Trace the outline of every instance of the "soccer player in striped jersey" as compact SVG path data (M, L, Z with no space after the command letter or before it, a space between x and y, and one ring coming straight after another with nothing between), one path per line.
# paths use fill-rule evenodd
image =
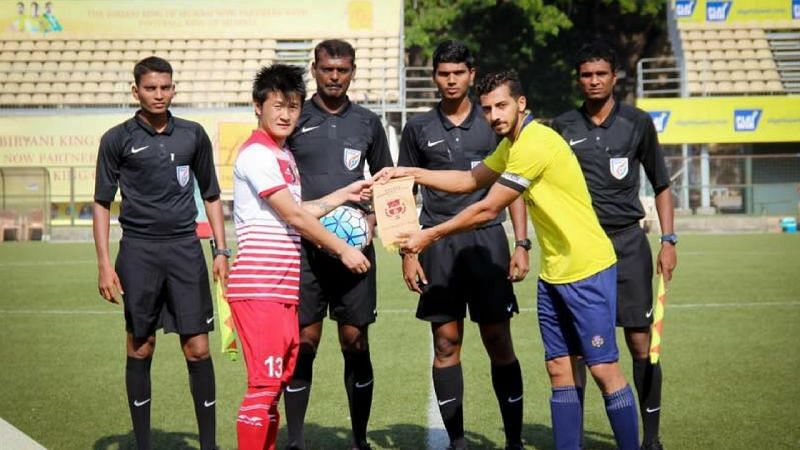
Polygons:
M305 94L301 68L277 64L259 70L253 85L253 100L258 127L240 149L234 166L234 215L238 244L238 253L230 274L227 294L247 365L248 387L237 416L238 449L242 450L255 449L274 449L279 425L278 401L283 387L292 377L299 344L297 307L299 300L300 264L300 240L302 236L335 256L353 273L366 273L371 266L364 254L326 230L317 219L346 201L362 202L371 182L360 180L315 201L301 202L299 174L292 154L284 145L297 123Z

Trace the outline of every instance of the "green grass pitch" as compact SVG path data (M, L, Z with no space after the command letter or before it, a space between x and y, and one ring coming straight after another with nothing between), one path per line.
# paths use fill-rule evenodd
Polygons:
M668 449L775 449L800 447L798 420L800 352L797 345L800 317L800 234L770 235L684 235L678 247L679 266L668 293L662 358L665 377L662 420L662 441ZM111 450L133 448L124 388L124 329L121 308L104 302L97 293L94 249L90 243L5 243L0 246L0 337L0 416L48 448ZM379 253L379 319L369 330L376 382L369 437L375 449L425 449L430 385L430 339L428 325L414 318L415 299L402 284L397 256ZM156 449L197 449L195 425L184 364L175 335L159 335L153 370L152 419ZM548 399L549 393L535 313L535 276L516 286L522 313L513 320L515 348L522 365L525 384L523 436L528 448L552 449ZM326 321L323 342L318 356L306 432L310 449L346 449L349 443L349 422L342 380L342 362L332 322ZM467 326L462 358L465 372L465 427L471 449L500 448L504 442L499 413L490 382L488 361L473 323ZM236 448L235 413L245 386L243 362L230 362L218 352L218 334L212 334L218 394L218 442L224 450ZM597 388L591 388L587 393L586 440L589 448L613 449L613 441ZM630 359L621 347L623 369L630 375ZM278 445L286 441L282 429Z

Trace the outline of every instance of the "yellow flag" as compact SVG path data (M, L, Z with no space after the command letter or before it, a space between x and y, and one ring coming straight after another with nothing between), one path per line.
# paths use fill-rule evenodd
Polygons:
M662 273L659 278L656 302L654 306L654 321L652 325L651 340L649 357L652 364L657 364L659 360L661 349L663 322L665 310L666 294L664 279Z
M228 356L231 361L236 361L238 358L238 349L236 340L237 336L233 319L227 299L225 297L222 283L215 281L215 298L220 325L221 351Z

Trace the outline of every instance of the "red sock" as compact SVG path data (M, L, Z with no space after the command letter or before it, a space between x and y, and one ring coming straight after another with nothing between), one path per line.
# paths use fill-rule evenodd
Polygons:
M269 429L266 441L265 450L276 450L276 444L280 421L280 415L278 407L278 402L277 396L269 412Z
M272 410L277 411L277 404L280 392L278 388L248 388L240 407L237 418L237 424L238 446L239 450L255 450L274 449L277 435L277 418L275 418L274 432L272 432L273 424Z

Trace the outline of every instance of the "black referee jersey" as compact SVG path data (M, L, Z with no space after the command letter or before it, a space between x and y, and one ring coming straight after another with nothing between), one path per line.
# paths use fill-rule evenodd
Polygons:
M585 177L595 211L603 228L608 232L629 226L643 218L645 214L638 197L640 184L640 164L657 194L670 185L670 178L651 117L646 112L617 101L612 111L600 126L593 123L583 107L569 111L557 117L552 123L552 127L564 137L576 155Z
M382 168L393 165L386 135L379 117L367 109L348 101L346 106L338 113L332 114L323 109L312 99L305 101L297 126L287 143L294 156L300 175L303 200L317 199L364 177L364 162L368 162L370 171L373 175Z
M197 210L194 198L194 178L198 183L203 199L211 199L219 196L220 191L214 167L212 144L201 125L169 115L167 127L160 134L137 115L108 130L101 138L97 161L94 199L99 202L113 202L118 186L122 196L121 210L119 220L125 236L149 239L163 239L195 235Z
M416 116L409 120L402 133L398 162L398 166L411 166L434 170L471 170L495 149L499 139L483 116L479 105L472 101L472 108L466 119L460 125L454 125L440 110L438 105L427 112ZM451 218L468 206L484 198L489 189L481 189L465 194L454 194L432 189L422 186L421 191L423 203L419 221L423 227L432 227ZM505 212L482 226L486 226L501 223L505 220Z

